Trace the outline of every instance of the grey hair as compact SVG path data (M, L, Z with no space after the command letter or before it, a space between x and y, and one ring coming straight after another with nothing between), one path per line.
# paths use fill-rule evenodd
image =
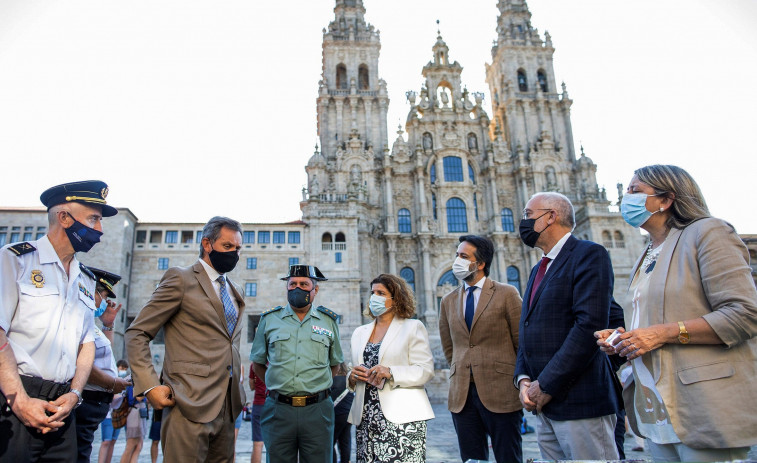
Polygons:
M229 218L220 216L215 216L209 220L203 228L202 233L202 239L206 238L212 243L216 241L220 235L221 229L225 227L241 234L242 232L242 227L239 222ZM200 252L199 256L200 258L204 257L205 253L201 242L200 245Z
M558 213L558 223L572 230L575 228L575 212L572 204L568 197L560 193L552 192L537 192L530 198L533 199L539 197L544 201L546 206L554 210Z
M680 229L701 218L710 217L710 213L699 186L687 171L677 166L671 165L651 165L637 169L634 173L639 180L653 188L657 195L672 199L672 213L666 223L668 227Z

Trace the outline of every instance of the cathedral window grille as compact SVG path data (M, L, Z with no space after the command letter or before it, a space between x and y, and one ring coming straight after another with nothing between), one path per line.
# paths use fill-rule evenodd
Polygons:
M340 252L336 252L335 255L335 263L342 263L342 253Z
M165 238L165 243L173 244L178 242L178 231L174 230L170 231L166 231Z
M462 161L460 157L452 156L448 156L443 158L444 180L447 182L463 182L463 174Z
M329 251L333 249L332 236L329 232L327 232L322 235L322 250L325 251Z
M508 208L504 208L501 212L501 216L502 228L504 232L513 232L515 231L513 214L512 210Z
M432 184L436 183L437 178L436 177L436 164L434 163L433 162L430 168L430 181Z
M614 246L617 248L625 248L624 236L621 232L616 230L614 233Z
M451 233L468 232L467 217L467 213L465 203L459 198L451 198L446 202L447 220L447 224L448 232Z
M411 233L411 215L409 210L405 208L398 210L398 229L400 233Z
M359 65L358 74L358 88L361 90L368 90L370 86L369 77L369 73L368 68L365 64Z
M257 258L255 257L248 257L246 263L246 268L249 269L257 269Z
M437 211L437 203L436 196L433 192L432 195L432 204L433 218L434 220L438 220Z
M336 68L336 88L344 90L349 89L348 84L346 66L343 64L339 64Z
M472 164L469 163L468 166L468 173L470 180L472 184L476 184L475 173Z
M447 272L442 275L438 281L437 286L443 286L447 284L454 286L458 286L458 281L451 269L447 271Z
M169 267L169 258L158 258L158 270L167 270Z
M543 93L544 92L548 92L548 87L546 75L544 71L540 69L537 73L537 75L538 83Z
M517 72L518 87L520 92L526 92L528 91L528 87L526 74L524 70L520 68Z
M517 267L513 266L508 266L506 273L508 283L518 289L519 293L521 290L520 272Z
M473 195L474 215L476 221L479 221L479 216L477 202L477 196L475 192Z
M400 272L400 277L404 279L412 289L414 292L415 290L415 284L414 273L413 269L409 267L404 267Z
M270 231L259 231L258 234L258 243L261 244L266 244L270 243Z
M299 258L297 257L291 257L287 260L289 260L289 266L298 265L299 265Z
M243 243L246 244L251 244L255 242L255 232L253 231L244 231L243 234Z
M602 238L603 246L606 248L613 248L613 244L612 237L610 233L610 232L606 230L602 232Z
M342 250L346 250L345 236L343 232L340 232L336 233L335 238L334 249L338 251ZM338 261L341 262L341 260Z

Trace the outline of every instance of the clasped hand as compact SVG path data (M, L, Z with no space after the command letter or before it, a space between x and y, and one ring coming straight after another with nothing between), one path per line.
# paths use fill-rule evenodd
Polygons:
M618 326L617 331L621 334L610 343L606 342L607 338L616 330L610 329L597 331L593 334L597 340L596 342L602 351L609 355L617 354L630 360L637 358L653 350L658 348L664 344L664 337L660 325L654 325L649 327L636 329L626 332L624 328Z
M528 411L533 411L540 412L545 405L551 401L552 397L551 395L541 390L538 380L532 382L527 379L522 379L519 384L519 388L520 392L519 397L524 407Z

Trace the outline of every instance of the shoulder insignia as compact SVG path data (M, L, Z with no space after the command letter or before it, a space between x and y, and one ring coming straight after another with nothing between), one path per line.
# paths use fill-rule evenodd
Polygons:
M276 307L269 309L265 311L261 314L261 317L277 311L283 309L283 306L276 306Z
M93 272L87 267L83 264L79 262L79 266L82 273L88 276L93 280L97 281L97 279Z
M336 321L338 321L339 315L337 314L333 311L329 309L322 306L316 307L318 311L323 313L327 315L331 318Z
M12 246L10 246L7 248L17 256L20 256L31 252L36 251L36 248L27 242L21 242L23 243L18 243Z

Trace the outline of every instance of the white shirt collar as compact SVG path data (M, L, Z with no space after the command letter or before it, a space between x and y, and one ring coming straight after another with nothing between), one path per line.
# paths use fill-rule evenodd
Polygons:
M208 264L201 258L200 257L199 261L203 266L207 274L211 281L215 282L221 274L216 271L213 267Z
M469 285L468 283L464 281L464 289L467 291L470 286L475 286L479 288L479 289L483 289L483 286L486 279L486 276L483 276L478 282L473 285Z
M555 244L548 254L542 256L548 258L552 261L554 261L560 252L564 245L571 235L571 232L568 232Z

